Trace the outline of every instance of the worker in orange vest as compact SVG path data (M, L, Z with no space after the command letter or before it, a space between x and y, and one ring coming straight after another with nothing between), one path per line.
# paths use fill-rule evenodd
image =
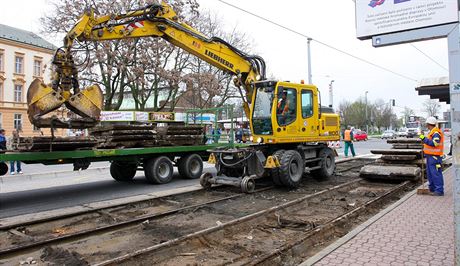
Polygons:
M423 152L426 158L426 165L427 177L429 184L430 194L434 196L444 196L444 186L442 170L442 159L444 151L444 136L441 130L436 126L437 120L433 117L429 117L426 121L427 128L431 131L428 136L420 135L420 138L424 144Z
M344 151L345 157L348 157L348 149L350 148L353 158L356 154L355 153L353 145L353 134L352 129L349 125L346 130L344 132L343 139L345 144Z
M287 91L283 91L281 98L282 99L279 99L277 106L277 111L278 123L281 127L282 126L286 125L286 117L288 113L289 109L290 102L289 101L287 98Z

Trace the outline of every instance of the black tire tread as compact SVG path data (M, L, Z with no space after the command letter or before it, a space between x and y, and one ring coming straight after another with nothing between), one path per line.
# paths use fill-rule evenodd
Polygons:
M276 186L283 186L283 184L280 179L280 169L278 168L274 168L270 171L273 182ZM282 157L285 152L285 150L276 150L272 155L272 156L276 156L280 162Z
M280 169L280 180L283 184L285 186L289 188L296 188L300 185L302 176L304 172L304 161L299 153L295 150L288 150L282 156L280 164L281 164ZM300 165L299 169L300 173L300 177L298 181L295 181L291 178L290 173L290 165L292 161L293 160L298 160Z
M148 182L154 184L163 184L168 183L172 180L173 172L173 167L172 163L168 157L164 156L159 157L147 159L145 163L144 164L144 168L145 176ZM162 179L158 176L158 172L157 172L159 164L167 160L168 164L169 169L170 168L171 172L169 176L166 180Z
M114 161L115 162L111 162L110 167L110 173L113 179L117 181L125 182L130 181L133 179L136 174L137 170L137 165L135 164L130 164L122 163Z
M184 177L188 179L196 179L200 177L203 171L203 162L201 158L202 157L197 154L190 154L181 158L178 162L178 170L181 177ZM198 160L200 164L201 168L201 169L198 174L194 175L191 172L189 167L191 163L194 160Z

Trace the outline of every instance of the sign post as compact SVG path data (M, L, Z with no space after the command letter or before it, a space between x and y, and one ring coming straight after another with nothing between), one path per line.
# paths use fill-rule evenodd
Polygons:
M453 156L453 162L455 174L454 187L454 210L455 232L455 265L460 265L460 70L460 31L458 23L456 27L448 36L449 62L450 101L451 109L452 140L453 150L452 154Z
M460 70L460 51L459 0L438 0L434 1L418 0L356 0L356 17L357 39L364 40L372 38L373 46L378 47L447 37L448 41L450 97L452 134L454 178L453 196L454 200L455 246L455 265L460 266Z

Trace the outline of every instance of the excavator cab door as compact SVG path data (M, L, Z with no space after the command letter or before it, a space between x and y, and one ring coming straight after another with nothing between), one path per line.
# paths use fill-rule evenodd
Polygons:
M315 108L318 108L317 97L315 93L316 89L303 84L297 84L286 82L280 82L277 87L277 96L275 101L276 107L273 114L275 137L278 142L287 142L295 140L303 141L310 137L316 137L318 133L317 128L318 124Z

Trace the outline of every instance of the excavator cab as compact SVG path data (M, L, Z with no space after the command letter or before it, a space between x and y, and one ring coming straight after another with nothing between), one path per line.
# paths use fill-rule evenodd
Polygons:
M288 143L293 141L304 142L315 141L322 132L331 131L330 134L336 134L338 122L336 115L329 118L329 114L321 114L320 110L319 95L318 89L312 85L272 81L262 81L256 83L254 92L252 108L252 128L254 135L254 140L259 143ZM331 123L326 124L321 122L326 119ZM330 119L335 119L335 121L330 121ZM334 130L334 133L330 130Z

